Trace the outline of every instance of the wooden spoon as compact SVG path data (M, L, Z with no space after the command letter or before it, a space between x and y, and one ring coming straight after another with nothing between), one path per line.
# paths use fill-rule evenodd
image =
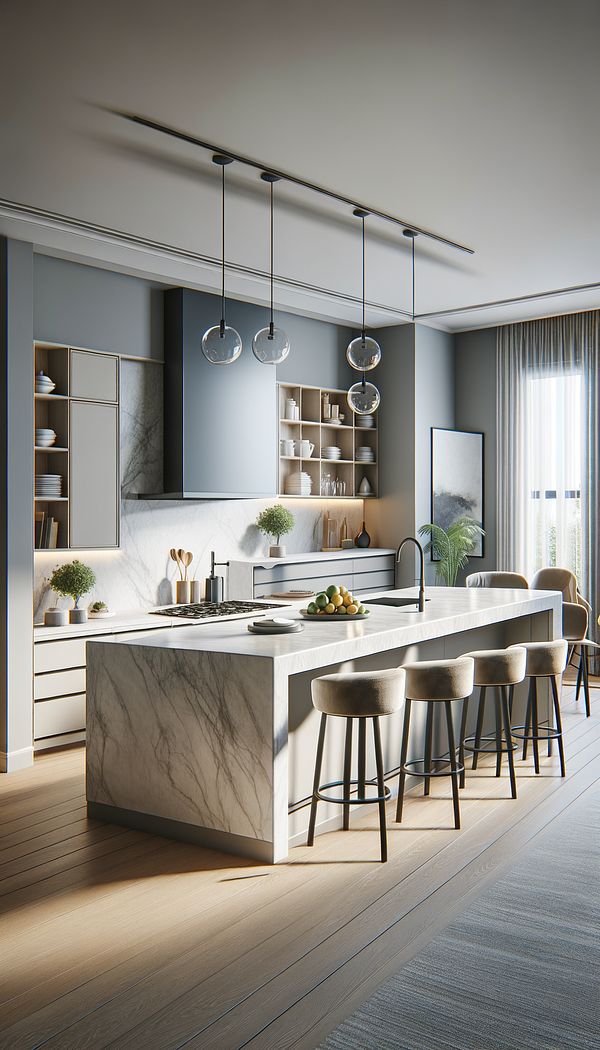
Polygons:
M170 548L170 556L173 561L177 564L179 571L181 580L183 580L183 574L182 567L180 562L179 553L175 548Z
M188 576L188 569L192 562L193 558L193 552L183 552L182 559L183 564L185 567L185 579L187 582Z

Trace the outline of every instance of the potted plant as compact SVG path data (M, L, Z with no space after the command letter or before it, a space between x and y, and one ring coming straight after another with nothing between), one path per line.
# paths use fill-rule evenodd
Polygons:
M79 602L82 596L89 592L96 582L95 574L91 568L75 559L72 563L67 563L55 569L49 581L51 587L58 595L73 598L74 606L69 612L69 622L74 623L85 623L87 619L87 609L79 609Z
M269 557L278 558L286 557L286 547L280 544L280 538L292 530L295 523L292 513L279 503L262 511L257 518L256 525L263 533L277 541L269 549Z
M424 548L425 553L432 553L438 560L436 564L436 577L448 586L455 586L458 573L467 563L469 554L474 550L477 539L485 535L484 531L476 520L465 516L458 519L445 530L441 527L432 523L425 524L419 530L419 536L430 536Z

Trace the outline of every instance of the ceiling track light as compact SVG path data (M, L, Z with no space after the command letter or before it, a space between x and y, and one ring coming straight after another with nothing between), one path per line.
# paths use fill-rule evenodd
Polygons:
M365 219L370 213L360 208L354 208L353 215L361 219L362 229L361 245L362 249L362 320L361 335L350 342L346 351L347 360L352 368L362 373L361 382L352 385L348 391L347 398L349 406L355 414L360 415L373 413L380 405L380 393L372 383L366 381L365 373L375 368L381 360L381 349L377 341L371 337L366 335L366 274L365 241Z
M290 343L287 334L281 329L275 327L274 322L274 183L280 180L280 177L269 172L261 172L261 179L270 185L270 321L268 326L259 330L254 336L252 346L254 355L261 364L276 365L283 363L288 357L290 350Z
M242 339L237 331L226 324L225 279L225 167L233 162L232 158L224 154L219 153L214 155L212 159L216 165L221 167L221 193L222 273L221 296L221 319L219 325L213 326L204 333L202 340L202 351L209 363L216 365L229 365L236 361L242 353Z

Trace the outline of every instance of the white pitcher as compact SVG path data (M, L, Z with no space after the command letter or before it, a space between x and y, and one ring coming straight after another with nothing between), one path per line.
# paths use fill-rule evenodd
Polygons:
M299 442L300 450L300 456L305 459L311 457L314 451L315 445L307 439L304 439Z

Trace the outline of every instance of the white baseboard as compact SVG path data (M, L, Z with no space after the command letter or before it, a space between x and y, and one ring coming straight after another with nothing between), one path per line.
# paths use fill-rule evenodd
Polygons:
M33 765L33 746L29 746L15 751L8 752L0 751L0 773L12 773L29 767Z

